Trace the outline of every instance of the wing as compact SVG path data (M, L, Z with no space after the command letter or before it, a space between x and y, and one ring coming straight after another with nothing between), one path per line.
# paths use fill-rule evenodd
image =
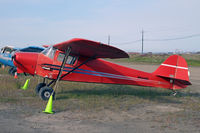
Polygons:
M91 57L95 56L95 58L127 58L130 56L125 52L115 47L100 43L100 42L91 41L89 40L77 38L74 38L74 39L53 45L53 47L58 49L64 52L70 45L71 49L71 53L77 55L79 55L87 57Z

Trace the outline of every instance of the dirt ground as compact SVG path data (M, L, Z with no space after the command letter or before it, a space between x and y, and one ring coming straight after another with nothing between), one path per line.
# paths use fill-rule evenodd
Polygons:
M126 111L121 110L117 111L113 111L108 109L96 112L97 111L73 111L69 110L61 112L57 112L53 115L43 114L39 108L32 107L25 105L19 105L3 103L0 102L0 132L5 133L33 133L37 132L48 133L52 132L65 133L134 133L132 132L139 133L189 133L187 132L196 133L200 133L200 110L186 109L182 106L179 106L175 103L159 103L149 104L143 103L134 105ZM195 99L200 106L200 87L200 67L190 67L191 77L191 81L193 85L187 88L188 92L192 92L199 99ZM159 66L153 65L139 65L123 64L136 69L143 70L148 72L152 72Z

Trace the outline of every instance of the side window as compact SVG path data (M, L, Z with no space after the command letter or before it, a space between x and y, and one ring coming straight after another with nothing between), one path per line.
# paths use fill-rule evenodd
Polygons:
M75 61L76 63L77 57L73 56L68 56L68 58L66 62L66 64L74 65ZM62 62L64 58L64 54L63 53L59 53L58 57L57 58L58 61Z
M60 53L59 54L57 58L58 61L62 62L64 57L64 54Z

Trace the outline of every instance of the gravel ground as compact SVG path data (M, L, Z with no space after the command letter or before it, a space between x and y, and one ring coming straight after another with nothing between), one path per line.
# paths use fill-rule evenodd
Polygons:
M58 112L52 115L45 114L40 111L40 109L34 107L10 104L4 102L0 103L0 132L5 133L31 133L40 132L44 133L48 132L69 133L130 133L134 132L139 133L189 133L187 132L196 133L200 133L200 110L194 110L186 109L173 103L159 103L149 104L143 103L131 106L127 111L120 110L116 111L106 109L101 111L95 112L89 111L71 111L69 110L61 112ZM200 82L200 67L190 67L191 73L191 81L193 85L188 88L190 92L196 93L199 98L200 94L200 90L199 88ZM131 65L126 63L125 65L133 68L150 72L154 71L158 67L153 65ZM200 105L200 101L198 101Z

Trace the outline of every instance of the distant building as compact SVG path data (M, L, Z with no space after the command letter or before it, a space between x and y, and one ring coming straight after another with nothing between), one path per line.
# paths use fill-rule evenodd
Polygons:
M148 52L147 55L152 55L153 53L152 52Z

